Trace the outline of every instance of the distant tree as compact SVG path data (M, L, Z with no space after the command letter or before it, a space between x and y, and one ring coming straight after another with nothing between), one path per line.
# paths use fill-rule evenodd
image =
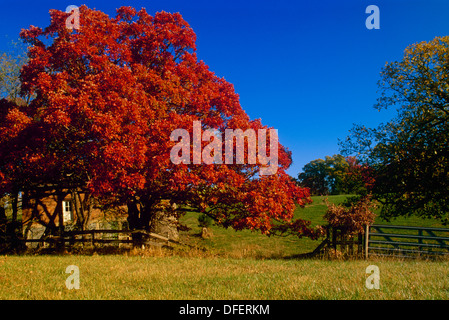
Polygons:
M347 193L356 194L360 195L365 196L370 193L373 187L375 182L374 169L367 164L360 164L356 157L350 156L346 158L347 165L342 175L341 184L343 190Z
M362 125L355 125L346 141L341 142L343 154L356 156L363 163L368 163L375 171L376 179L372 190L374 198L382 203L381 215L385 218L414 215L437 219L449 223L449 149L449 37L438 37L431 41L414 44L406 48L402 61L387 63L382 70L379 85L381 94L375 107L380 110L384 108L396 108L397 114L394 119L375 128L368 128Z
M309 189L312 195L321 195L329 193L328 168L325 161L321 159L316 159L306 164L303 168L303 172L298 174L298 180L300 185Z
M344 184L346 175L348 170L349 166L347 159L343 156L339 154L330 157L326 157L326 162L328 163L329 171L330 190L330 194L340 194L352 192Z
M348 166L346 159L341 155L337 155L331 156L326 156L325 159L316 159L306 164L303 168L303 172L299 173L298 177L298 181L301 186L309 188L310 192L315 195L338 194L345 192L343 184L345 171Z
M0 54L0 98L2 98L22 104L26 104L30 97L28 96L23 97L20 93L21 82L20 79L20 71L22 67L27 61L26 49L21 44L13 42L9 47L9 50Z

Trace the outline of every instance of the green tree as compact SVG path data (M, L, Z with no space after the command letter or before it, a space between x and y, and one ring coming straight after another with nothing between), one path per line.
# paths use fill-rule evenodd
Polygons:
M325 159L317 159L308 163L303 167L303 171L298 176L298 181L301 186L309 188L311 193L315 195L334 194L339 194L346 191L343 185L344 177L348 164L345 158L341 155L337 154L332 156L326 156Z
M389 63L382 69L379 85L381 96L377 99L376 109L396 108L397 114L392 120L375 128L368 128L362 125L355 125L346 140L341 143L343 154L355 154L360 161L369 163L375 171L376 179L372 190L375 199L382 203L381 216L385 218L414 215L430 218L437 218L447 224L449 216L449 147L448 141L449 133L449 36L436 38L432 41L414 44L405 49L403 60Z
M345 177L347 173L349 166L347 159L343 156L339 154L330 157L326 157L326 162L328 165L329 178L328 179L330 182L330 194L336 194L349 193L349 191L345 184Z
M328 186L328 180L327 182L328 173L325 161L321 159L316 159L306 164L303 168L303 172L299 173L298 178L299 183L301 186L309 188L311 195L317 195L328 194L329 191Z

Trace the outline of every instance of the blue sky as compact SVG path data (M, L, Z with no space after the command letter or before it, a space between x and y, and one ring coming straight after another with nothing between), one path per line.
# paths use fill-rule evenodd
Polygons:
M160 11L179 12L192 27L197 36L198 56L219 76L234 84L235 90L240 96L242 107L252 119L261 118L263 123L278 130L280 142L293 152L293 163L288 173L295 177L308 161L339 153L338 139L344 139L354 123L374 126L391 118L394 112L379 112L373 109L377 96L377 83L380 71L387 61L400 60L405 48L412 43L431 40L438 36L449 35L449 0L342 0L251 1L241 0L200 1L182 0L148 0L142 1L104 0L48 0L32 1L0 0L0 50L5 50L10 41L16 39L21 29L32 25L44 27L49 24L49 9L65 10L68 5L86 5L114 16L116 8L124 5L138 8L145 7L150 14ZM365 20L370 15L364 12L368 5L377 5L380 10L380 29L367 30Z

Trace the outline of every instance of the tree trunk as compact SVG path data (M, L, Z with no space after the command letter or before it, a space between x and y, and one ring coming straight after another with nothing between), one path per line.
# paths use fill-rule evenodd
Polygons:
M76 224L78 228L83 231L87 229L88 224L90 217L92 209L92 199L89 193L84 193L84 200L81 196L81 193L75 190L72 193L72 202L75 209L76 217Z
M151 229L151 223L155 215L152 204L147 203L142 206L141 205L140 216L140 220L141 228L145 230L150 231Z
M130 230L141 230L150 231L150 222L154 215L153 208L150 202L138 205L137 201L132 201L127 203L128 211L128 221ZM148 236L144 233L133 233L133 242L134 246L140 247L148 240Z
M132 201L127 203L128 212L128 216L127 220L128 220L129 229L132 230L140 229L139 216L139 210L136 202Z
M18 216L18 201L19 193L17 192L13 192L12 207L12 218L11 222L14 224L17 220Z
M62 192L58 192L57 195L57 202L55 210L57 214L58 218L58 233L57 235L59 238L57 242L56 248L58 252L62 252L64 249L64 243L63 239L64 229L63 206L63 201L66 195Z
M83 226L83 230L86 230L88 226L93 207L93 200L90 194L85 194L85 196L83 206L85 211L82 212L86 212L85 220L84 221ZM86 208L87 206L87 209ZM86 211L87 210L87 213Z
M83 230L84 218L83 214L82 213L83 211L82 204L79 200L78 197L78 193L76 190L72 190L71 193L71 200L72 206L74 209L76 217L76 225L78 229Z

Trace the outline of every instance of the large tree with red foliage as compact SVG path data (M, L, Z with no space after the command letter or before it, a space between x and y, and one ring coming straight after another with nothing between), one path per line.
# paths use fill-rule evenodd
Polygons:
M268 234L289 232L302 236L316 237L317 233L307 221L293 219L293 213L297 205L304 205L309 199L308 190L297 187L285 171L291 163L291 153L279 143L277 173L265 176L259 175L262 163L248 164L173 164L170 158L170 150L175 144L169 136L176 129L182 128L192 132L193 121L201 121L202 128L224 133L227 128L247 130L265 128L259 120L250 120L242 108L232 85L213 73L204 62L198 60L195 51L195 33L180 14L161 12L151 16L143 9L139 11L129 7L119 8L115 18L83 6L80 10L80 28L75 30L66 28L67 13L55 10L50 11L51 24L44 29L32 26L20 34L29 45L29 61L21 71L22 94L34 97L27 106L20 106L3 100L1 107L0 162L1 187L5 193L47 183L63 189L70 185L83 187L104 203L111 205L127 205L130 227L149 229L162 200L206 213L220 225L237 229L253 229Z

